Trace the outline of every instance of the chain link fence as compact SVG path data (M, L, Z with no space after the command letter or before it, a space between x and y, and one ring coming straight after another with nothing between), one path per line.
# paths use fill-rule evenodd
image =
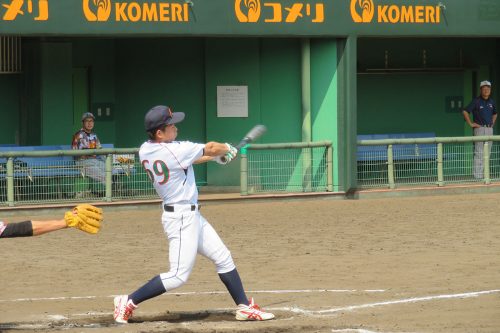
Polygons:
M357 170L358 188L364 189L373 188L388 188L420 186L444 186L448 184L471 184L478 183L487 184L500 181L500 136L480 136L476 137L453 137L409 139L359 140L357 154Z
M91 150L59 150L31 151L26 147L11 147L12 151L0 151L0 206L9 206L48 203L100 201L111 201L133 199L158 199L152 184L140 163L137 148L120 149L110 148ZM488 184L500 181L500 136L483 137L365 140L358 140L357 169L358 189L427 186L444 186L448 184ZM308 143L256 144L248 145L241 150L240 190L242 195L265 193L299 193L333 191L333 154L331 141ZM95 168L84 165L82 158L91 155L98 161Z
M157 195L147 175L140 164L137 148L127 149L64 150L31 151L22 149L28 147L11 147L16 151L0 152L0 205L8 206L47 203L95 201L110 201L126 199L158 199Z
M333 171L333 155L331 142L324 141L322 142L274 144L250 144L241 150L241 194L245 195L261 193L316 192L333 191L332 179Z

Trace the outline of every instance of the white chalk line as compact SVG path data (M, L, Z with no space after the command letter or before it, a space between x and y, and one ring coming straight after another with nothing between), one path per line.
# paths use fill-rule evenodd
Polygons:
M318 315L333 314L345 311L351 311L368 308L372 308L382 306L398 304L402 304L422 302L444 299L467 298L477 297L483 295L491 294L500 292L500 288L495 290L490 290L473 292L454 294L442 295L408 298L404 299L381 302L363 304L322 310L307 310L296 307L274 308L267 308L267 310L273 311L287 311L307 315Z
M386 291L383 289L370 289L366 290L346 289L310 289L294 290L289 289L285 290L265 290L247 291L248 294L257 294L270 293L275 294L298 293L382 293ZM21 298L8 300L0 300L0 302L26 302L41 301L64 300L77 300L86 299L109 298L113 298L118 295L110 295L106 296L78 296L56 297L25 298ZM192 291L194 292L184 292L166 293L162 296L181 296L202 295L206 295L227 294L227 291L206 291L198 292Z
M360 329L339 329L341 330L332 329L331 333L380 333L382 332L368 331L370 330Z
M438 300L449 299L462 299L476 297L489 294L500 293L500 289L495 289L493 290L488 290L472 292L453 294L437 295L420 297L416 297L394 300L356 305L320 310L308 310L297 307L269 307L265 310L272 311L278 311L296 313L309 316L320 317L339 313L345 311L353 311L361 309L372 308L397 304L405 304ZM69 317L85 316L94 315L110 316L112 312L108 311L109 312L89 312L70 315ZM67 320L69 316L57 315L48 315L47 319L54 321ZM373 333L369 331L357 329L341 330L332 330L332 332L344 332ZM208 311L212 313L224 313L230 311L234 311L234 308L224 308ZM71 299L93 298L97 298L97 296L89 296L85 297L74 297ZM310 292L326 292L329 290L307 290ZM217 293L223 293L221 292L203 292L204 294ZM197 292L189 292L188 295L195 294ZM68 299L66 298L49 298L52 299ZM176 293L172 295L186 294L184 293ZM280 291L270 291L276 294ZM297 290L294 290L292 292L300 292ZM108 298L113 296L104 296ZM301 292L306 292L303 289Z
M271 311L291 312L311 316L321 316L346 311L351 311L368 308L372 308L389 305L413 303L446 299L462 299L476 297L483 295L491 294L500 292L500 288L495 290L491 290L472 292L455 294L439 295L409 298L389 301L380 302L349 306L335 308L322 310L308 310L297 307L266 307L266 310ZM95 315L106 315L112 312L91 312L87 313L74 314L74 316L83 316L92 314ZM221 308L209 311L213 313L222 313L234 310L234 308Z
M344 311L352 311L360 309L371 308L389 305L422 302L446 299L462 299L476 297L490 294L499 293L500 289L493 289L495 290L490 290L453 294L417 297L395 300L357 305L321 310L307 310L296 307L291 308L287 307L265 308L270 311L279 311L297 313L317 317L319 317ZM351 328L349 329L332 329L331 333L377 333L363 329ZM47 327L47 324L25 324L23 325L17 325L16 329L23 328L41 329ZM73 314L73 317L95 315L110 316L112 312L90 312L77 314ZM47 318L53 322L56 321L68 320L69 316L59 315L48 315ZM234 308L225 308L223 309L210 310L211 313L223 313L229 311L234 311ZM91 324L87 327L100 327L100 324ZM313 290L316 292L320 292L320 290ZM85 298L96 298L95 296ZM322 290L321 292L326 292L326 290ZM82 297L76 298L81 300ZM279 291L272 291L275 293ZM192 294L191 292L187 294Z
M384 332L378 331L372 331L364 329L342 329L336 330L338 329L332 329L331 333L384 333ZM386 333L397 333L395 332L385 332ZM410 332L403 332L406 333L412 333Z

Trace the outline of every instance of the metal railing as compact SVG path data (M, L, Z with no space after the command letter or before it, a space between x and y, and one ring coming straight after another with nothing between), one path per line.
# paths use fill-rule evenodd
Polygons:
M332 143L327 141L308 142L269 144L253 144L245 146L241 151L240 189L241 195L246 195L258 193L303 192L333 191L333 152Z
M443 186L447 184L490 183L500 181L500 144L500 136L478 136L474 137L444 137L409 139L358 140L357 169L358 188L393 188L407 186L425 185L432 186ZM481 147L476 147L476 143L481 143Z
M107 148L92 150L0 151L0 206L5 205L11 206L29 204L94 201L109 201L127 199L158 199L157 195L138 158L138 148ZM444 186L451 184L484 183L500 182L500 136L484 136L480 137L445 137L410 139L358 140L358 157L357 168L358 188L390 188L414 186ZM256 144L248 145L241 150L240 191L242 195L258 193L281 193L333 191L333 149L330 141L305 143ZM104 181L97 181L74 157L96 155L104 160ZM476 142L483 143L481 151L474 151Z
M144 171L137 156L138 148L115 149L107 148L105 149L33 151L20 151L0 152L0 205L12 206L21 204L56 203L71 201L79 202L84 201L110 201L130 198L137 199L156 199L157 195L147 175ZM98 180L94 177L92 169L83 166L74 157L94 155L104 162L104 179Z

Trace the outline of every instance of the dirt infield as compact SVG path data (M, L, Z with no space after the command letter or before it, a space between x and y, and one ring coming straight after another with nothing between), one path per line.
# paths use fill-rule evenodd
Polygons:
M213 204L202 207L202 213L219 232L232 252L246 288L263 308L274 311L278 319L267 322L236 322L232 313L234 306L212 266L205 258L199 257L190 281L178 290L141 304L130 324L123 326L115 325L112 319L112 295L131 292L157 274L168 270L167 243L159 220L161 212L158 208L123 209L105 209L105 227L98 236L90 236L70 229L34 238L0 240L2 263L0 297L0 331L7 332L333 332L351 333L398 332L500 332L500 194L480 194L414 198L347 200L310 200ZM16 221L28 218L48 218L48 215L23 215L9 220Z

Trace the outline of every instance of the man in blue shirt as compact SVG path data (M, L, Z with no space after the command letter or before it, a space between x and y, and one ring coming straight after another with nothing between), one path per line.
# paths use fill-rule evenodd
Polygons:
M493 127L495 124L497 117L496 107L495 103L491 97L491 83L488 81L482 81L480 84L480 96L473 99L463 112L464 118L468 125L473 128L474 136L488 136L493 135ZM483 178L483 156L484 142L475 142L474 157L474 168L473 172L476 179L480 179ZM491 148L493 141L488 141L489 149L489 153L491 153ZM473 121L471 121L470 114L473 116Z

